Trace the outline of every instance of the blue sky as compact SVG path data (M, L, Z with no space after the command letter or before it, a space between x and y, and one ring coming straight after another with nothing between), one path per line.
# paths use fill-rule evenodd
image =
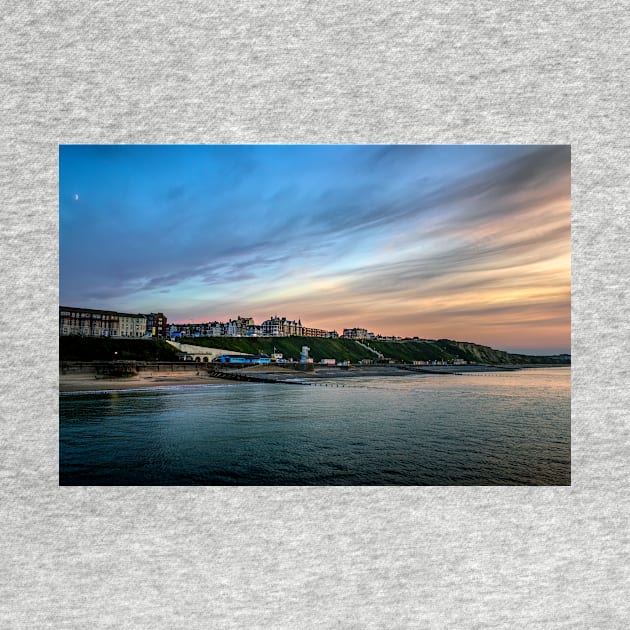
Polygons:
M254 317L257 323L275 314L301 320L306 325L330 329L361 326L378 333L468 340L510 350L540 353L570 351L570 147L563 146L206 145L64 145L60 147L60 304L136 312L162 311L175 322L221 320L240 315Z

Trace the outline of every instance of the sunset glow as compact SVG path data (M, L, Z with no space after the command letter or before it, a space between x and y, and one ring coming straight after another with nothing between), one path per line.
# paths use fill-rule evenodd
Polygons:
M170 322L202 322L242 316L253 317L257 323L276 314L327 330L361 326L379 334L470 341L506 350L539 354L570 353L570 148L566 146L257 145L247 146L104 146L72 145L60 147L60 304L132 312L165 312Z

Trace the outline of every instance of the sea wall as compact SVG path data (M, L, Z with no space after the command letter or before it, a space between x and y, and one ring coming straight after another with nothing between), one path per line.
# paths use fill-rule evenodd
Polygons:
M200 364L196 362L186 362L182 361L170 362L115 361L105 362L102 361L85 362L62 361L60 364L60 374L81 374L114 375L121 373L158 372L163 372L167 373L178 372L197 372L200 368Z

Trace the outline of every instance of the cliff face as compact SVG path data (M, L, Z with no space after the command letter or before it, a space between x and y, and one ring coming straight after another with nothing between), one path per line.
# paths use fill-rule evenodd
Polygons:
M506 352L489 347L468 342L462 342L443 339L436 342L445 352L458 358L477 363L508 364L520 363L525 362L517 358L521 355L512 355ZM537 357L528 357L534 359Z
M563 364L570 365L570 361L566 359L562 359L558 357L543 357L509 353L489 347L469 342L463 342L443 339L436 342L444 351L457 357L471 362L497 364Z

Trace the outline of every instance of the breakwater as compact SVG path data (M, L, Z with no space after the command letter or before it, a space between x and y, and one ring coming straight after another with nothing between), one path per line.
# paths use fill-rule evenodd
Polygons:
M209 368L207 371L210 376L227 380L251 382L262 383L280 383L296 385L304 385L304 383L297 381L286 380L281 378L268 378L245 373L240 370L222 370L214 368Z

